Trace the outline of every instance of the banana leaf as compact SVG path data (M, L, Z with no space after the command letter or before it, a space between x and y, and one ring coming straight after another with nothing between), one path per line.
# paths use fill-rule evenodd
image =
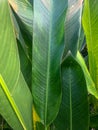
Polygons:
M69 50L71 51L74 56L76 55L78 48L79 45L78 44L79 37L81 29L81 20L82 4L82 0L68 0L68 6L67 15L65 21L65 49L63 58L64 57L65 57Z
M50 0L35 0L34 3L34 13L33 40L33 49L32 68L32 78L33 82L32 87L32 92L33 98L34 108L38 115L40 119L41 123L45 125L45 130L46 130L48 126L56 117L59 110L59 108L61 101L61 91L60 72L60 65L62 56L64 49L64 26L65 16L67 8L67 0L62 0L62 2L59 0L52 1Z
M13 19L14 24L15 32L16 35L18 40L20 41L21 45L22 46L24 51L27 56L28 60L30 60L31 62L32 56L32 41L33 25L33 11L32 6L29 1L25 0L19 0L21 1L15 0L16 1L10 0L9 1L9 2L12 8L11 7ZM17 9L15 8L16 6L17 8Z
M15 13L12 8L10 9L12 9L11 12L12 17L14 25L15 35L16 35L18 48L20 59L21 70L25 79L26 83L27 81L28 86L30 89L31 91L32 73L32 66L31 62L32 58L32 37L30 38L29 30L28 32L27 30L25 34L25 30L24 28L25 28L23 24L21 22L21 27L19 23L20 19L18 18L16 17L18 17ZM28 34L27 36L26 34L27 32ZM33 24L32 27L30 28L33 28Z
M97 90L95 86L95 84L92 79L90 74L84 61L84 60L79 51L78 51L76 56L76 60L80 65L83 71L85 78L87 86L88 92L94 96L98 99L98 94Z
M33 19L33 7L31 3L29 2L31 1L25 0L8 0L11 6L18 17L22 22L23 25L21 26L23 30L28 31L28 32L32 37L32 33L33 29L32 31Z
M89 60L89 68L91 76L94 82L97 89L98 91L98 1L96 0L97 1L89 0L85 0L84 5L84 9L82 21L84 30L86 37L87 46L88 50Z
M63 91L62 97L62 101L59 113L55 121L54 120L55 129L53 130L89 130L89 117L88 100L88 95L87 91L86 84L83 72L80 65L77 62L73 57L71 53L72 52L69 52L62 64L62 93Z
M32 130L32 97L30 92L24 79L20 69L20 65L18 51L16 40L15 33L13 29L13 25L12 23L9 5L7 0L1 0L0 3L0 113L8 123L14 130Z

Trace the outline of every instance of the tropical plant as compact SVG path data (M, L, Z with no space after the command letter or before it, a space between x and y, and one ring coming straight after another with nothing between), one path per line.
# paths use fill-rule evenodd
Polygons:
M93 127L97 128L98 114L98 100L97 102L98 96L98 66L98 48L97 41L98 30L97 26L98 22L98 1L90 0L84 0L84 4L82 0L33 0L0 0L0 67L0 113L13 130L88 130ZM88 55L89 57L88 63L86 66L87 61ZM86 49L86 53L84 53L85 47ZM82 8L83 10L83 18L82 15Z

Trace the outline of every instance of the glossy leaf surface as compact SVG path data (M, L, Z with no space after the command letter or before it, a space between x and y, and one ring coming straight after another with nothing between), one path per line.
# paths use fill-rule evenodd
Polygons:
M32 72L33 81L32 90L34 105L35 109L38 114L40 118L42 123L47 126L48 125L54 120L59 110L59 108L61 100L61 93L60 74L60 66L61 58L63 53L64 47L64 25L65 17L67 6L67 0L62 0L62 2L59 0L53 0L55 1L47 0L35 0L34 3L34 13L33 40L33 51Z

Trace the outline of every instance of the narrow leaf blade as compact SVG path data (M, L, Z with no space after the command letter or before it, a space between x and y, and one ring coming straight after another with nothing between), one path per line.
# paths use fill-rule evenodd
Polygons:
M77 61L80 65L83 71L86 81L88 92L93 95L98 99L98 93L96 89L95 85L91 77L89 72L83 59L80 53L78 51L77 54L76 59Z

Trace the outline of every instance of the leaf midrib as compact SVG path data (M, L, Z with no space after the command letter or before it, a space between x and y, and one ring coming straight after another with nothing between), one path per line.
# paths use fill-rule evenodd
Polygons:
M50 23L49 32L49 36L48 49L48 58L47 69L47 73L46 86L46 93L45 106L45 126L47 123L47 116L48 102L48 92L49 88L50 76L49 77L50 71L50 58L51 44L51 40L52 34L51 36L52 32L52 21L53 21L51 12L50 13ZM52 6L52 3L50 0L50 6L51 4ZM53 7L51 6L51 9L52 11Z
M69 84L69 89L70 93L69 91L70 97L70 105L69 103L70 107L70 130L72 130L72 94L71 90L72 92L71 86L72 88L71 84L71 80L72 78L71 73L71 69L69 67L69 75L70 73L69 79L70 77Z

